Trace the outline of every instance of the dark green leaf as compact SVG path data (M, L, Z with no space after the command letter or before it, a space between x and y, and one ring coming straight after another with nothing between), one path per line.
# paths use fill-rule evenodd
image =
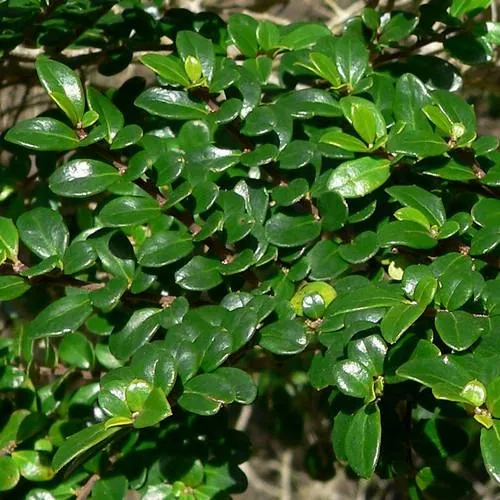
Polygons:
M379 458L382 431L381 426L381 419L380 412L376 404L370 404L359 409L354 415L347 431L345 439L345 447L347 459L350 466L356 473L362 477L369 478L373 474Z
M145 223L159 216L161 212L161 209L157 202L150 197L123 196L114 199L109 202L103 207L99 213L99 218L103 225L109 227L119 227L130 226Z
M56 255L62 258L67 246L69 237L68 230L60 214L50 209L40 207L24 213L17 219L17 225L21 239L30 250L42 259Z
M73 160L56 169L49 179L49 187L53 192L62 196L71 197L88 197L106 190L107 188L120 179L120 174L115 168L107 164L97 160Z
M259 345L264 348L276 354L295 354L304 350L307 345L307 339L304 326L297 322L292 320L280 320L265 327L260 330L260 338Z
M6 140L19 145L39 151L66 151L79 147L79 139L76 132L63 123L55 119L46 117L27 119L20 122L10 129L5 136Z
M60 298L53 302L38 314L35 319L30 322L27 331L28 337L32 339L56 336L70 333L76 331L92 313L92 309L88 295L84 294L78 294Z
M336 168L328 179L328 189L337 192L345 198L355 198L362 197L375 190L386 182L390 176L390 161L381 159L376 159L368 157L361 158L343 163Z
M196 290L201 291L210 289L215 287L222 282L222 278L220 274L220 263L217 261L206 257L196 256L193 259L175 273L175 281L183 288L189 290Z

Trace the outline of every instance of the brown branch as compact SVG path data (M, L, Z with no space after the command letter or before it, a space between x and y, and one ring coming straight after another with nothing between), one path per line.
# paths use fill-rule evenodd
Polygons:
M76 500L86 500L87 498L90 494L95 484L100 478L101 477L97 474L92 474L87 481L82 487L77 490Z

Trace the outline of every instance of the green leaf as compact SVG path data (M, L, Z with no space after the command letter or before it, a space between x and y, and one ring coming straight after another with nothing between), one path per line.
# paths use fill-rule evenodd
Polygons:
M331 36L331 32L324 24L316 23L294 23L282 29L282 37L281 35L280 45L290 50L299 50L304 49L313 45L322 37L327 36Z
M350 341L347 347L347 352L349 359L359 362L367 368L372 375L381 376L384 371L384 362L387 351L387 347L384 341L380 336L375 334L355 340Z
M67 275L76 273L93 265L97 258L97 254L91 244L85 241L73 241L73 242L64 253L63 262L63 267L64 271Z
M279 247L294 247L303 245L315 239L320 235L321 229L321 224L310 215L296 216L289 216L282 213L278 213L271 217L267 222L265 226L266 234L269 242Z
M337 363L334 368L334 379L335 383L341 392L349 396L368 400L372 398L372 391L373 379L372 375L366 367L357 361L351 360L344 360Z
M345 437L345 447L347 460L351 468L360 476L366 478L370 478L374 472L379 458L381 441L381 419L380 412L376 404L371 404L362 407L353 416Z
M204 119L208 116L208 111L205 105L191 100L187 92L182 91L170 90L163 88L150 88L139 95L135 101L135 105L154 115L157 115L166 118L178 120L189 120Z
M99 218L102 224L107 227L120 227L131 226L147 222L157 217L161 214L161 208L155 200L149 197L121 196L110 201L103 207L99 213Z
M4 250L9 259L14 262L17 260L19 237L17 229L11 219L3 217L0 217L0 250Z
M494 227L500 225L500 200L484 197L474 204L471 213L473 219L475 223L483 227L489 226Z
M362 197L375 190L386 182L390 176L390 160L376 159L369 157L364 157L358 159L342 163L333 172L328 180L328 189L337 192L345 198L355 198Z
M378 232L378 242L381 247L402 245L410 248L421 249L431 249L437 245L437 241L433 238L431 233L419 224L411 221L398 221L388 223L381 226Z
M122 476L116 476L98 480L94 485L92 489L92 499L113 500L121 500L126 497L128 489L128 482L126 477Z
M251 404L257 396L257 388L250 374L240 369L231 367L223 367L217 369L215 373L216 375L224 377L226 381L232 385L234 394L234 401L243 404Z
M399 153L424 158L434 156L440 156L448 150L448 145L441 137L434 133L420 130L405 130L397 134L391 134L388 141L387 150L392 153Z
M0 491L7 491L13 489L19 481L20 477L19 469L12 457L5 455L0 457Z
M480 444L481 451L485 466L488 473L497 483L500 483L500 423L498 420L494 420L491 428L487 429L485 428L481 429Z
M260 338L259 345L265 349L275 354L289 355L301 352L307 347L307 339L304 326L298 322L293 320L280 320L262 328L260 331Z
M460 402L468 402L462 395L462 391L471 380L470 374L450 356L444 356L442 357L431 357L415 358L405 363L397 369L396 373L403 378L413 380L431 388L435 397L439 399L443 399Z
M357 152L363 152L368 151L368 147L360 140L353 136L340 131L331 131L326 133L320 138L320 142L328 144L339 147L348 151Z
M422 213L429 221L432 225L442 226L446 220L446 215L444 206L441 198L417 186L411 185L413 186L395 186L386 189L386 192L390 194L390 196L405 206L413 208Z
M348 244L339 246L339 255L348 262L354 264L359 264L367 261L373 257L378 251L378 243L377 234L371 231L365 231L356 236L353 241Z
M187 75L183 64L176 56L170 55L167 56L153 53L149 53L140 57L140 61L146 66L159 75L163 79L169 83L175 85L179 85L187 88L191 83L191 82Z
M280 169L291 170L300 168L310 163L314 155L314 152L309 142L300 140L293 140L284 148L283 148L279 155Z
M423 132L431 131L431 127L422 111L425 106L430 105L432 101L428 91L424 84L418 78L412 74L403 74L396 83L396 89L394 97L394 114L397 121L406 123L406 129L411 130L419 130Z
M435 90L432 96L434 101L452 124L452 129L457 128L461 132L455 136L456 146L461 147L468 146L476 137L476 119L474 111L471 105L466 102L463 98L450 92L441 90Z
M346 201L336 191L323 193L319 198L318 205L323 228L328 231L334 231L339 229L343 226L347 219L348 211L348 207Z
M19 451L12 452L12 458L19 468L21 476L30 481L49 481L53 477L55 473L50 464L50 460L48 454L32 450L23 450Z
M260 21L256 31L257 40L261 48L266 52L271 50L277 48L280 42L280 35L279 28L273 23L269 21Z
M464 311L455 311L451 312L445 311L439 311L436 316L435 323L436 328L440 336L444 343L456 351L462 351L467 349L479 339L481 335L489 330L488 323L488 318L475 317L471 314Z
M109 98L103 95L91 87L87 87L87 97L90 108L99 114L99 122L104 126L106 133L105 137L108 143L111 144L117 134L124 127L124 118L121 112L113 103Z
M307 259L310 264L311 269L310 274L310 278L314 280L325 280L334 278L340 275L349 269L349 266L340 255L338 245L330 240L323 240L316 243L316 244L307 255Z
M399 12L392 16L390 20L383 27L379 40L381 44L386 44L398 41L408 37L413 32L419 21L418 17L412 15L408 13Z
M126 126L119 130L114 138L110 148L112 150L124 149L125 148L138 143L143 136L143 132L142 128L135 124L131 124ZM129 162L129 172L131 166Z
M249 57L256 57L258 52L258 47L257 30L259 26L259 22L247 15L243 14L234 14L229 18L228 25L228 32L232 41L244 56Z
M487 393L486 404L488 409L494 417L500 416L500 377L497 377L487 384Z
M206 38L195 32L191 31L179 31L176 37L176 47L181 57L186 64L188 57L191 57L198 61L201 66L203 76L207 78L209 82L212 79L215 65L215 57L213 45L211 40Z
M369 60L369 51L365 45L354 31L350 31L343 34L336 43L335 60L338 71L343 81L352 87L360 81L368 68Z
M171 408L163 391L157 387L153 387L147 398L144 402L142 409L133 424L135 428L139 429L153 426L168 417L172 414Z
M115 426L106 428L106 423L102 422L94 425L72 435L59 447L52 461L52 467L56 473L71 462L84 454L88 451L96 447L101 447L105 445L108 440L120 430L120 426Z
M51 60L45 56L37 57L35 65L36 70L40 81L51 97L70 119L74 125L81 121L85 111L85 97L82 85L79 78L75 72L63 64L59 62ZM58 99L61 95L64 99Z
M191 253L194 247L193 246L191 237L188 233L184 233L175 231L157 233L146 239L137 253L139 263L144 266L151 267L161 267L167 265L180 259Z
M17 225L21 239L28 248L39 257L43 259L56 255L62 258L67 246L69 237L68 230L59 212L54 211L48 208L39 207L24 213L18 218Z
M21 277L15 276L0 276L0 302L5 301L12 300L19 297L25 293L26 291L30 289L30 285L26 282Z
M175 273L175 282L184 289L201 291L208 290L217 286L223 281L220 272L220 263L217 261L210 258L199 256L195 256L184 266Z
M233 402L235 398L235 391L232 382L228 381L225 376L219 375L215 373L199 375L191 379L185 384L183 393L178 400L179 405L187 411L200 415L212 415L218 412L222 405Z
M77 332L65 335L59 347L59 355L64 364L71 366L75 366L81 369L86 370L90 369L93 365L94 361L94 353L92 344L89 341L82 333Z
M365 99L358 97L349 96L341 99L340 104L345 116L363 140L371 147L376 143L380 145L380 140L385 138L387 134L385 121L382 114L376 105Z
M121 178L119 172L113 167L107 164L97 160L86 160L72 160L60 167L49 177L49 187L53 192L62 196L71 197L87 197L104 191L110 186Z
M27 336L32 339L57 336L74 332L82 325L92 312L89 296L85 294L78 294L60 298L53 302L38 314L35 319L30 322L27 328Z
M160 310L155 308L146 308L134 311L132 315L124 327L118 332L112 334L109 341L109 346L112 354L119 359L129 359L137 350L151 339L158 329L160 325L160 318L159 314Z
M63 123L55 119L46 117L39 117L26 120L19 122L10 129L5 136L5 140L33 150L42 151L67 151L79 147L79 139L76 132Z
M470 249L470 255L481 255L493 251L500 243L500 227L486 227L482 228L473 236Z
M474 11L478 11L487 8L490 4L492 0L453 0L450 9L450 14L455 17L459 17L463 15Z
M380 326L382 334L385 340L391 344L396 343L399 339L416 321L425 311L426 306L417 304L400 304L392 307L385 315Z
M300 62L295 63L306 68L332 84L333 88L340 88L342 85L341 78L336 65L332 58L323 53L317 52L311 52L309 55L309 62L306 63Z

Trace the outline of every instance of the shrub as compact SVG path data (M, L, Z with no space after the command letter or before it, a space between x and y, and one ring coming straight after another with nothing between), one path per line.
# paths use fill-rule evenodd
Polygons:
M438 56L418 52L433 42L466 65L488 62L499 39L499 24L483 21L488 0L430 0L416 13L394 11L382 16L369 6L336 37L321 23L301 23L283 27L236 13L225 23L217 15L141 7L139 2L124 2L124 9L111 11L110 1L53 1L43 10L35 0L0 2L0 38L4 61L20 61L44 48L35 65L38 79L58 107L16 124L3 136L3 145L10 154L0 177L0 297L5 333L0 340L0 489L17 498L123 498L132 489L147 499L170 498L194 499L223 498L245 490L246 478L238 466L250 457L246 435L234 429L239 405L267 404L272 432L289 447L302 443L305 425L318 426L315 441L306 454L309 472L324 479L334 474L333 456L358 476L389 478L411 498L468 496L470 480L500 479L500 157L496 136L477 137L474 109L456 93L462 81L457 66ZM136 76L105 92L83 83L77 70L99 62L99 71L108 76L128 67L137 57L156 79L153 85Z

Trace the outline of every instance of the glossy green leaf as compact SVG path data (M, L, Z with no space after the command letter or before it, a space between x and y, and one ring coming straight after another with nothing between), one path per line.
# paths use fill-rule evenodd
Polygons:
M44 56L40 56L36 61L35 65L39 80L52 98L56 103L65 113L74 125L81 121L85 110L85 96L82 85L79 78L75 72L68 67L61 63L50 59ZM60 100L58 97L62 96L66 99Z
M115 168L103 162L96 160L72 160L55 171L49 178L49 187L55 193L67 197L88 197L106 190L107 188L120 179L120 174Z
M19 469L12 457L5 455L0 457L0 491L7 491L13 489L19 481L20 477Z
M106 423L103 422L84 429L69 437L59 448L53 458L52 462L52 466L55 472L57 472L64 467L94 447L101 447L114 435L120 430L120 426L115 426L106 428Z
M408 37L414 30L418 23L418 17L412 15L408 13L399 12L394 14L388 22L383 27L382 32L379 38L380 43L385 44L398 41Z
M307 338L305 332L304 326L297 322L292 320L281 320L264 327L260 331L260 338L259 345L270 352L277 354L295 354L304 350L307 344Z
M17 225L21 239L26 246L34 253L41 258L47 258L55 255L62 257L67 246L69 237L68 230L60 214L50 209L40 207L24 213L17 219Z
M199 291L208 290L217 286L223 281L220 272L220 263L217 261L210 258L199 256L195 256L184 266L175 272L175 281L183 288L189 290L195 290Z
M390 176L390 162L387 160L380 160L368 157L361 158L343 163L336 168L328 179L328 189L337 192L345 198L355 198L362 197L375 190L386 182Z
M437 241L433 238L431 233L419 224L411 221L399 221L387 223L378 230L378 242L381 247L388 246L396 246L400 245L418 249L429 249L437 246Z
M298 216L289 216L282 213L278 213L270 218L266 224L266 235L270 242L280 247L296 247L307 243L315 239L320 235L321 229L321 224L312 217L308 215Z
M334 370L334 381L340 391L349 396L370 400L372 396L372 375L366 367L357 361L349 360L343 360L336 364Z
M437 196L417 186L394 186L386 190L392 197L405 206L413 208L422 213L428 220L431 224L440 226L445 222L446 218L445 208L441 199Z
M390 153L399 153L424 158L434 156L438 156L446 152L449 146L441 137L434 133L418 130L405 130L398 134L391 135L389 138L387 148Z
M156 73L163 79L169 83L175 85L179 85L185 87L187 87L192 83L188 77L181 61L176 57L172 55L167 56L153 53L149 53L139 57L142 63Z
M111 335L109 345L111 351L113 355L120 359L128 359L143 345L151 339L160 326L159 309L153 308L147 308L136 310L132 315L124 327L119 331Z
M369 52L367 48L358 36L353 32L348 32L341 37L336 44L335 59L338 71L343 81L347 83L352 87L360 81L368 67Z
M189 56L200 62L202 73L209 81L212 79L215 62L215 56L212 41L195 32L189 31L181 31L177 33L176 42L176 46L180 56L186 62Z
M451 312L445 311L438 311L435 322L436 328L440 336L444 343L456 351L462 351L468 348L478 340L482 334L488 330L487 326L488 318L475 317L471 314L464 311L455 311Z
M82 325L92 312L89 296L85 294L79 294L60 298L41 311L29 324L27 331L28 337L32 339L56 336L67 334L74 332Z
M98 113L99 117L99 121L104 127L106 134L105 136L108 143L112 143L112 142L117 134L124 126L124 118L121 112L110 99L93 88L88 86L87 91L87 98L91 109Z
M258 49L257 31L259 24L256 20L249 16L244 14L235 14L230 17L228 24L228 32L232 41L240 51L244 55L248 57L256 57Z
M450 14L453 16L458 17L473 11L479 11L488 7L492 0L453 0L450 9Z
M20 277L16 276L0 276L0 302L5 301L12 300L21 296L28 290L30 289L30 285L26 281Z
M70 366L74 366L86 370L92 367L94 360L94 353L92 345L84 335L78 332L67 335L65 335L59 347L59 356L64 363Z
M485 428L481 429L480 444L481 452L487 472L497 483L500 482L500 425L498 420L494 420L491 428L487 429Z
M51 466L48 454L32 450L19 450L21 451L16 451L12 454L12 458L19 468L21 476L30 481L49 481L53 477L55 473Z
M345 439L345 446L347 459L350 466L359 476L367 478L372 476L379 458L382 432L380 411L376 404L370 404L359 409L354 415L347 431Z
M55 119L47 117L39 117L26 120L19 122L10 129L5 136L6 140L15 144L38 151L67 151L78 147L80 141L75 131L63 123Z
M147 222L159 216L161 212L161 209L157 202L150 197L123 196L114 199L109 202L103 207L99 213L99 218L103 225L109 227L118 227L131 226Z
M205 105L199 103L192 100L186 92L173 90L168 90L164 88L150 88L144 92L136 99L135 104L139 107L152 114L171 119L179 120L202 119L206 118L208 112Z
M18 232L14 224L10 218L0 217L0 249L3 249L10 260L15 261L17 260L19 237Z

